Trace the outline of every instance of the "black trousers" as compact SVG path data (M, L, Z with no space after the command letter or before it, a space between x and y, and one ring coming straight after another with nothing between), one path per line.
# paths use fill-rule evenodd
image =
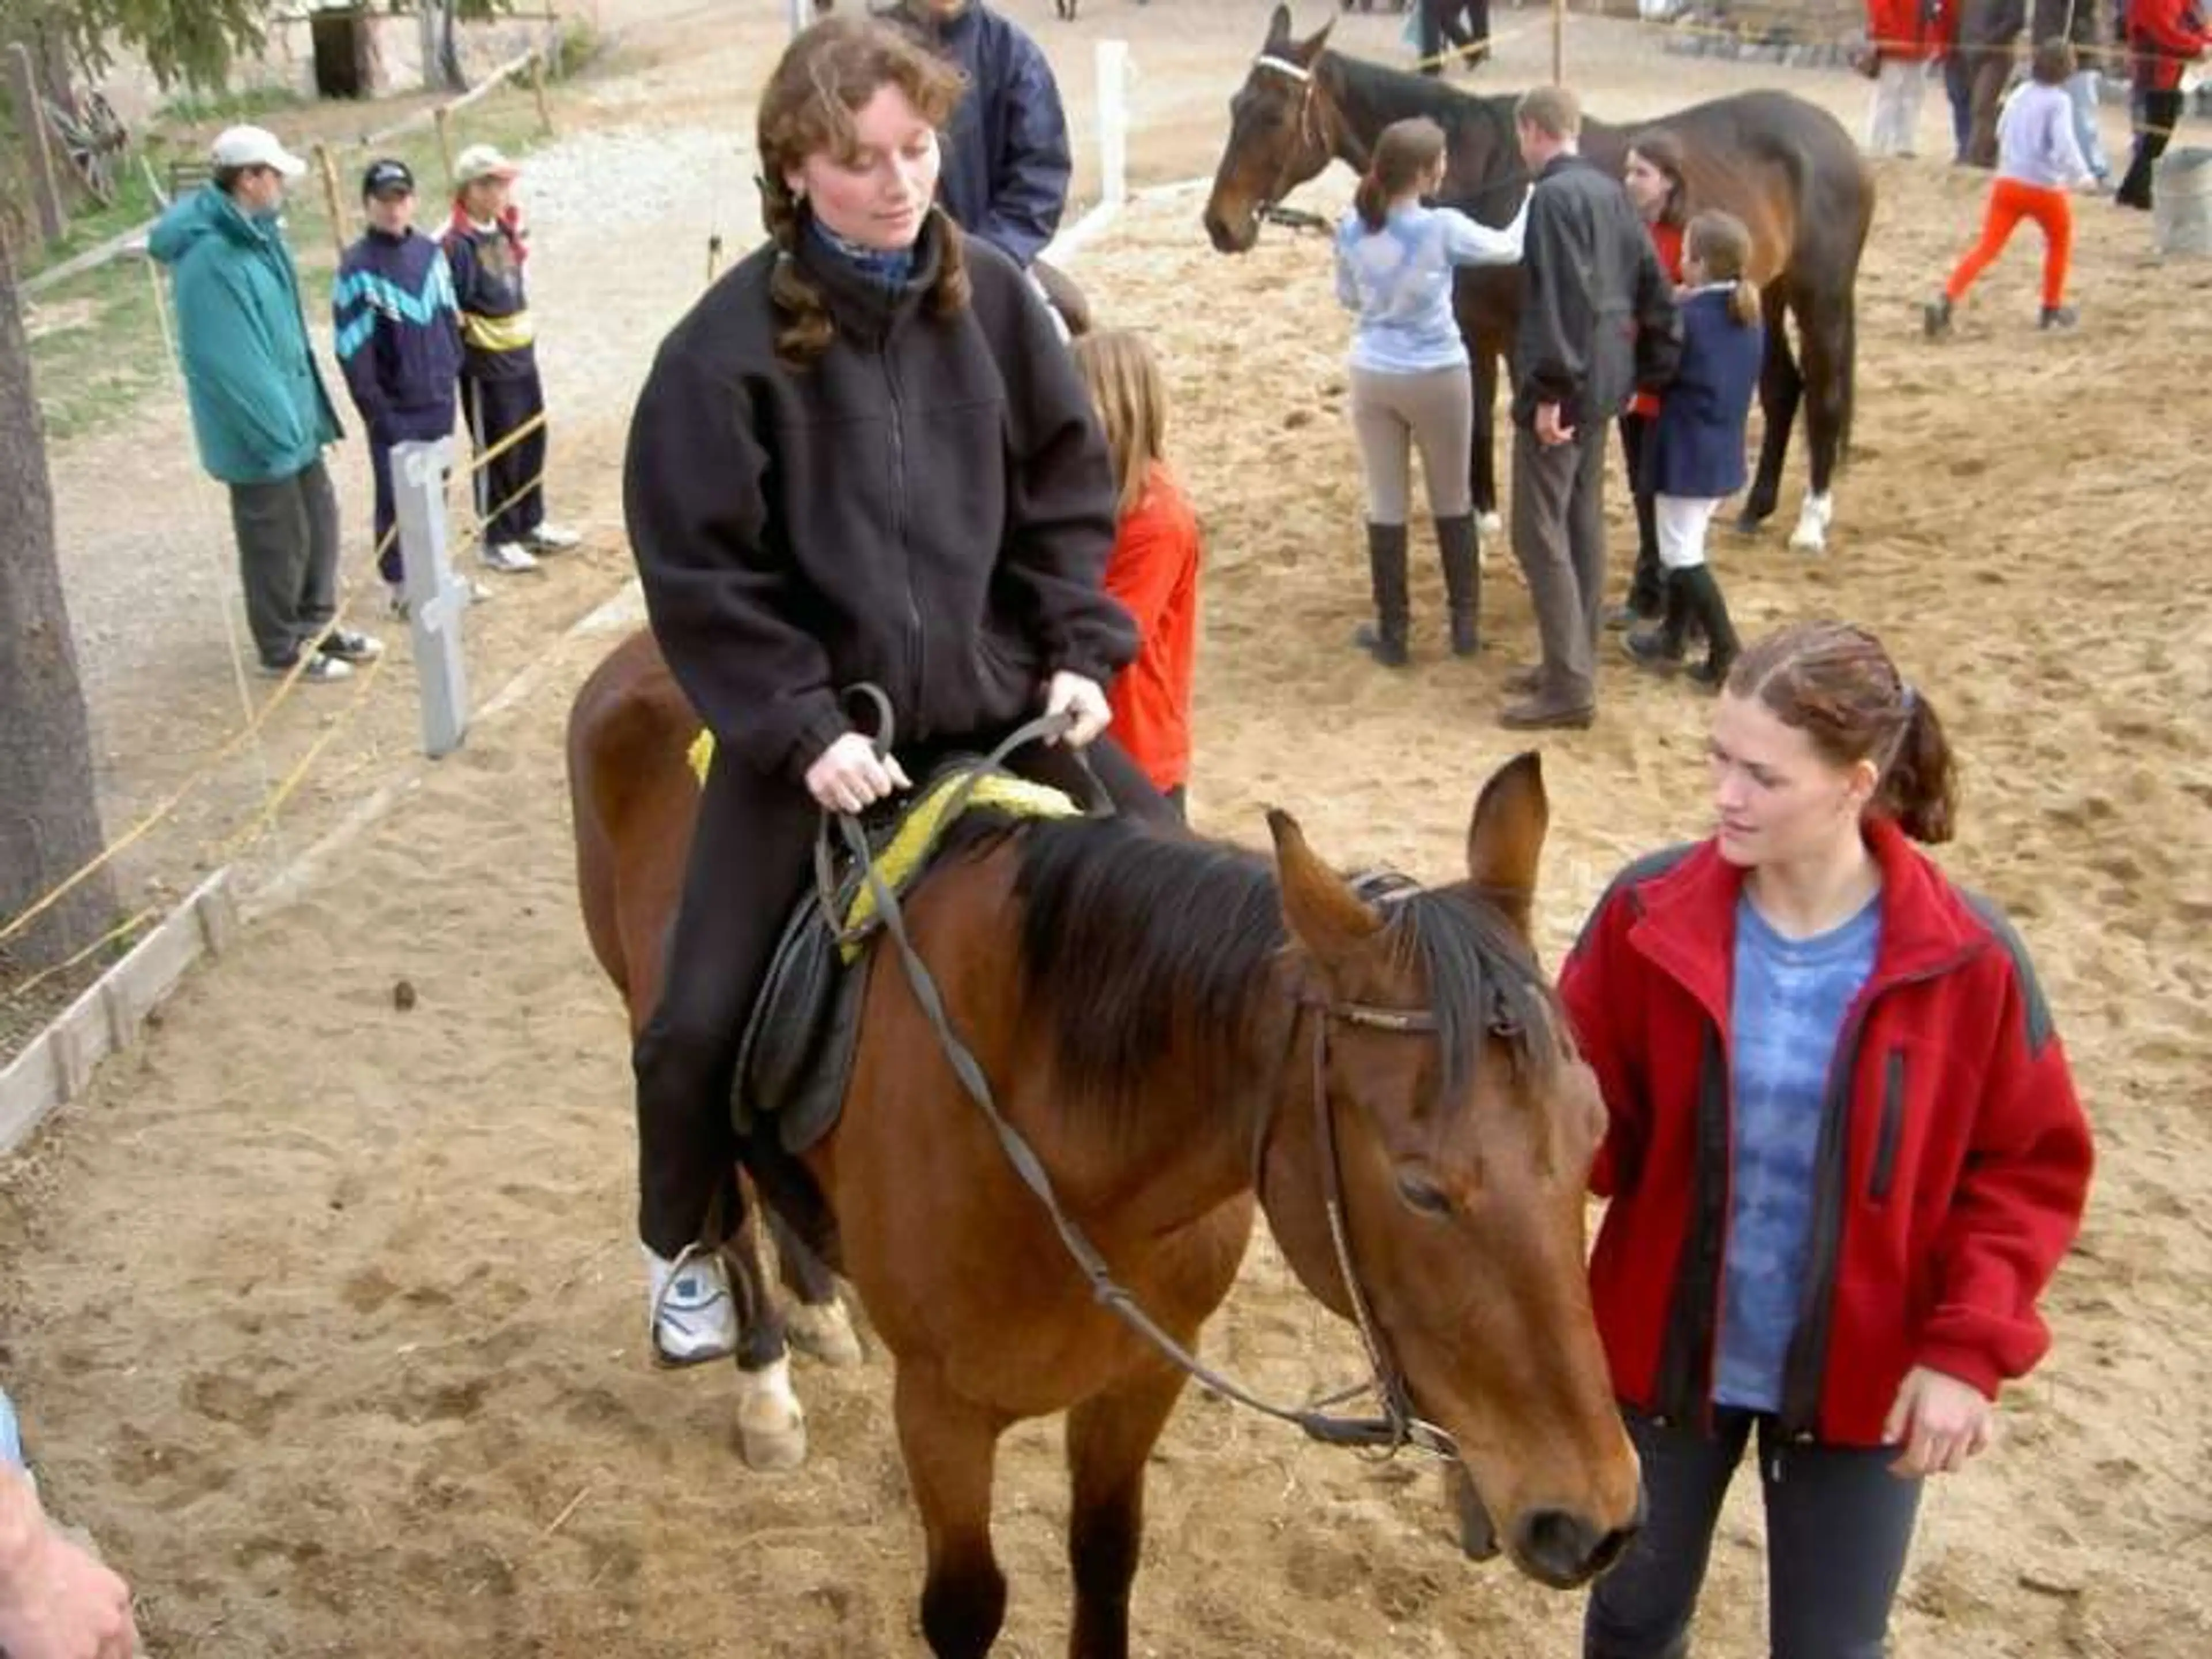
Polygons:
M520 542L535 531L544 517L543 480L547 454L546 427L543 423L472 473L474 506L486 543ZM463 414L477 454L482 454L543 411L545 404L539 374L533 365L523 375L495 379L462 378L460 384Z
M733 1176L738 1148L729 1107L742 1024L764 981L776 943L808 878L818 810L802 787L783 777L764 775L720 749L702 792L681 902L670 938L661 999L635 1045L633 1056L640 1147L640 1237L656 1253L669 1259L701 1237L719 1198L722 1235L733 1231L741 1215ZM1109 739L1101 738L1085 753L1099 782L1124 815L1172 823L1175 817L1139 769ZM1032 744L1009 758L1012 771L1085 799L1089 792L1074 757L1064 748ZM933 755L990 750L999 733L898 751L909 776L921 779Z
M402 552L394 532L396 519L390 450L395 444L411 441L431 441L451 434L454 417L452 406L438 410L402 411L368 433L374 488L374 530L380 575L386 583L399 583L403 574Z
M1638 546L1628 603L1641 616L1656 615L1661 600L1662 580L1657 543L1656 492L1646 488L1644 478L1646 453L1651 440L1652 417L1633 412L1623 412L1619 423L1622 450L1638 526Z
M1645 1526L1619 1565L1595 1585L1586 1610L1583 1659L1686 1659L1691 1625L1724 1495L1755 1428L1767 1541L1771 1659L1882 1659L1887 1621L1911 1541L1922 1483L1889 1474L1896 1450L1796 1443L1784 1438L1771 1417L1723 1408L1712 1437L1629 1413L1626 1424L1642 1463L1647 1511Z
M2140 94L2138 124L2130 164L2116 193L2118 203L2146 210L2153 206L2153 185L2155 165L2168 147L2172 132L2183 116L2184 94L2179 90L2146 90Z
M1441 60L1448 47L1455 52L1469 47L1459 62L1480 63L1490 55L1489 39L1488 0L1419 0L1421 9L1419 40L1424 74L1440 75L1445 66Z

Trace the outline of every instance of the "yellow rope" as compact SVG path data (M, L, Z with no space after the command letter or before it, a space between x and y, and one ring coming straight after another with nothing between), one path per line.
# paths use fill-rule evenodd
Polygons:
M159 913L159 905L147 907L62 962L37 973L9 990L2 1000L9 1005L19 1003L47 981L70 971L100 951L123 939Z

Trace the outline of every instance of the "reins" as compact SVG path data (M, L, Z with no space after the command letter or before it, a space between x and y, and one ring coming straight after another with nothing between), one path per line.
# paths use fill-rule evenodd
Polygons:
M1408 1446L1440 1456L1457 1455L1449 1433L1414 1414L1404 1380L1357 1276L1343 1199L1335 1126L1328 1093L1328 1035L1332 1020L1378 1031L1421 1036L1438 1029L1434 1012L1329 1000L1312 993L1301 994L1298 1007L1315 1020L1312 1071L1316 1136L1322 1159L1324 1203L1336 1262L1371 1370L1371 1379L1298 1407L1273 1404L1208 1365L1159 1325L1114 1277L1108 1262L1060 1204L1048 1172L1028 1141L1001 1112L984 1069L957 1031L938 986L915 945L896 895L877 867L860 815L824 811L817 842L817 878L835 927L830 837L833 827L875 901L877 922L889 936L908 983L963 1089L981 1111L1017 1176L1039 1202L1067 1253L1089 1285L1092 1297L1203 1387L1257 1412L1291 1425L1323 1444L1382 1449L1388 1455ZM1038 717L1017 729L966 772L951 799L945 822L952 822L984 776L1005 774L1007 757L1027 744L1062 736L1073 722L1062 714ZM879 753L890 753L893 734L888 699L874 686L855 688L873 704L882 725L873 738ZM1338 1417L1325 1410L1371 1388L1382 1407L1381 1417ZM1271 1111L1261 1124L1255 1150L1255 1192L1273 1115Z

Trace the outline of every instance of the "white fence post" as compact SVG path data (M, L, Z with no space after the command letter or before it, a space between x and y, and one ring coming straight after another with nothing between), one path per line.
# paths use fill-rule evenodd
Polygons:
M811 20L811 0L788 0L788 17L791 32L794 37L807 27Z
M445 501L446 477L453 459L453 441L449 435L429 442L404 442L392 447L391 460L404 597L408 605L420 691L423 752L435 759L459 747L466 736L469 707L461 622L470 602L468 582L456 576L452 568Z
M1101 204L1119 208L1127 198L1127 167L1128 45L1121 40L1105 40L1098 43L1096 55L1098 134L1101 150Z

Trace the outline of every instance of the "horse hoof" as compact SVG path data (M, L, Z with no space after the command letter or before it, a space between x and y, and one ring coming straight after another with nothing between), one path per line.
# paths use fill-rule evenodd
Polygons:
M1820 553L1826 550L1826 533L1832 517L1832 498L1826 494L1808 495L1802 507L1800 518L1789 542L1790 550L1804 553Z
M1502 517L1498 512L1480 513L1475 519L1479 544L1486 544L1503 534L1504 527Z
M763 1472L788 1471L802 1465L807 1454L804 1411L790 1386L787 1359L779 1359L756 1371L739 1370L740 1391L738 1421L741 1455L748 1468Z
M820 1305L801 1304L791 1310L787 1322L787 1335L792 1345L830 1367L849 1367L863 1363L864 1352L842 1300L836 1298Z

